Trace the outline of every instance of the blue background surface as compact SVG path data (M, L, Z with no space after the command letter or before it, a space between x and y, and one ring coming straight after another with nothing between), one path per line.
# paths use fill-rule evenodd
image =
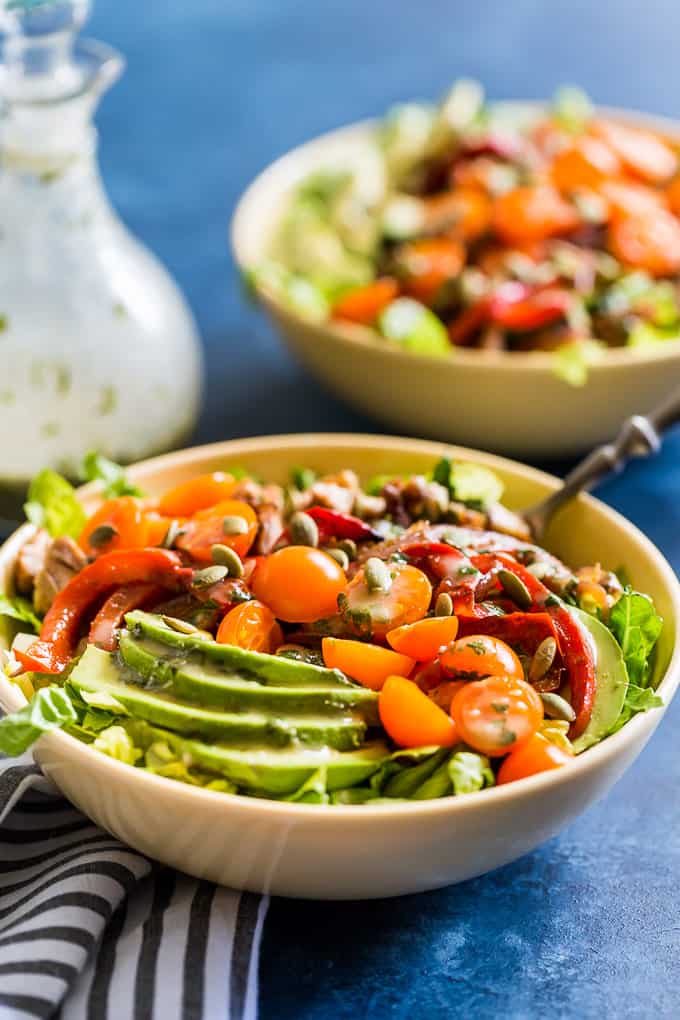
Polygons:
M99 0L90 33L119 47L129 60L128 72L103 103L99 117L103 173L112 198L129 226L170 266L191 301L205 344L210 373L198 441L277 431L367 429L373 426L318 389L284 352L263 320L243 303L227 247L227 225L237 197L255 173L290 147L323 130L382 111L388 104L414 96L435 97L460 73L482 78L491 96L543 97L562 81L580 82L597 101L677 115L680 111L680 8L675 0L621 0L607 4L584 0L464 0L314 0ZM262 1020L334 1020L464 1016L479 1018L587 1017L678 1017L680 1012L677 960L680 938L680 769L675 731L680 723L679 698L652 743L608 798L542 849L497 873L442 892L368 905L274 901L266 926L261 973ZM633 465L625 475L602 487L600 495L639 524L680 568L680 435L676 430L657 459Z

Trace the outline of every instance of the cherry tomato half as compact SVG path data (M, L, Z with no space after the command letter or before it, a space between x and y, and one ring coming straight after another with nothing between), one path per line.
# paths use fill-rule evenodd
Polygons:
M656 276L674 275L680 268L680 222L667 210L661 208L645 213L618 219L611 224L609 232L609 246L613 254L622 262L632 267L645 270Z
M120 549L141 548L147 544L147 528L139 500L130 496L124 496L105 501L88 520L79 538L79 544L87 555L93 557Z
M346 585L346 575L336 560L321 550L305 546L287 546L258 561L251 579L251 587L257 598L269 606L277 618L287 622L310 622L334 615L337 611L338 597Z
M497 235L508 245L521 245L525 242L539 241L557 235L567 233L578 226L579 218L574 208L566 202L555 188L546 185L518 187L498 197L494 209L494 228Z
M535 733L532 737L508 756L501 765L497 777L497 784L502 784L518 780L545 771L559 768L573 761L574 756L562 748L553 743L539 733Z
M387 592L368 590L364 569L360 569L344 590L339 606L344 619L360 633L371 633L379 637L396 628L422 619L428 612L432 595L432 586L424 572L413 566L400 563L386 563L391 577L391 586Z
M619 159L603 141L587 135L583 135L558 153L554 158L550 172L553 183L561 191L570 192L582 189L596 190L603 181L619 174L621 168Z
M480 634L461 638L452 643L440 656L441 667L446 674L474 679L490 676L502 676L524 680L524 670L518 657L511 647L497 637Z
M327 637L323 637L322 648L324 662L327 667L339 669L364 686L374 690L380 690L389 675L408 676L414 665L414 660L407 656L381 646L360 641Z
M214 506L230 497L237 483L232 475L224 472L215 472L208 474L203 474L182 483L165 493L158 503L159 514L170 517L188 517L201 510Z
M177 547L189 553L197 561L207 563L211 562L211 550L213 545L220 544L225 545L237 552L240 557L244 557L250 549L258 529L258 519L252 507L243 501L227 500L195 513L192 518L183 524L183 532L175 543ZM245 523L246 531L235 534L225 532L225 518L241 518Z
M458 620L454 615L445 617L429 617L416 622L402 626L388 632L386 636L389 644L396 651L420 661L426 661L434 659L442 647L449 645L455 638L458 631Z
M218 643L233 645L248 650L271 654L283 643L283 632L271 610L257 599L235 605L224 617L217 632L216 639Z
M451 746L458 741L458 734L455 725L450 716L439 707L410 680L395 675L387 678L380 693L378 702L380 718L384 728L393 741L401 747L420 747L429 745L442 746Z
M403 289L409 295L427 305L434 303L444 283L458 276L465 262L465 250L462 244L457 240L445 237L425 238L403 244L396 252L395 259L400 273L403 277Z
M543 707L539 694L524 680L502 676L490 676L485 679L466 683L453 699L451 713L462 740L481 753L491 756L501 756L509 753L529 739L537 730L543 718Z

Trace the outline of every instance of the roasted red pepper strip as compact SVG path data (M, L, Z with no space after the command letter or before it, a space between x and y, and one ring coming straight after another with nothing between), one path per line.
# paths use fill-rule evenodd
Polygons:
M510 557L499 554L498 560L509 570L522 580L534 601L537 611L547 611L552 618L559 636L559 644L568 673L571 692L571 702L577 717L570 728L571 739L578 737L585 729L592 713L596 684L595 664L590 647L575 619L566 607L528 570Z
M343 539L350 539L354 541L372 540L377 541L382 539L382 535L359 518L349 514L323 507L314 506L304 512L315 521L321 534L322 540L330 538Z
M38 672L60 673L67 666L75 651L82 626L89 611L98 600L113 588L142 581L171 590L181 590L190 587L193 571L184 567L176 553L160 549L117 550L103 555L80 571L57 595L43 622L39 639L32 644L25 653L17 656L26 668Z
M530 288L520 282L510 281L499 286L489 298L489 318L494 324L512 331L527 331L540 328L562 319L568 310L572 301L570 293L558 287Z
M113 651L116 646L116 633L122 624L125 616L129 612L157 602L163 597L165 589L157 585L141 582L136 584L126 585L114 591L104 603L93 620L89 633L88 641L107 651Z
M439 579L448 577L455 572L457 567L467 561L465 555L458 549L442 542L432 541L421 541L404 545L399 551L422 569Z

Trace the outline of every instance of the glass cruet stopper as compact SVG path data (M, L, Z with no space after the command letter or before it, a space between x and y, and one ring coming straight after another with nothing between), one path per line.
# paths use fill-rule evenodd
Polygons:
M137 460L177 445L194 427L200 395L201 359L195 323L181 293L161 263L127 231L110 205L99 176L93 115L102 92L123 72L123 59L112 47L78 36L90 10L90 0L0 0L0 339L4 370L0 386L0 515L17 506L29 479L45 465L74 476L85 452L94 448L121 462Z

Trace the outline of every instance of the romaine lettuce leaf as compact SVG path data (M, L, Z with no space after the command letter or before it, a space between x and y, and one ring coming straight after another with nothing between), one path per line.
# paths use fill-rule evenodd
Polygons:
M621 648L629 679L629 683L623 708L611 732L616 732L635 714L662 705L662 700L651 687L652 659L654 649L664 623L649 596L627 589L611 610L608 625Z
M21 709L0 719L0 753L13 757L25 752L42 734L76 721L77 715L68 693L59 687L53 686L39 689L29 703Z
M62 536L78 537L85 523L86 513L76 496L74 487L62 476L50 469L45 469L35 476L30 485L24 510L29 521L38 527L45 528L52 537Z
M467 793L476 792L486 787L495 786L495 777L488 758L476 752L462 750L454 753L449 760L447 768L454 794L459 795Z
M135 746L127 731L120 725L112 725L101 731L92 744L95 749L109 756L127 764L134 765L143 755L143 751Z
M79 474L84 482L98 481L102 483L104 495L111 498L129 495L134 496L142 496L143 492L128 479L124 468L96 451L91 451L84 457Z
M33 631L37 633L40 631L41 621L35 613L31 603L26 599L19 596L11 597L0 593L0 616L6 616L23 623L28 624Z

